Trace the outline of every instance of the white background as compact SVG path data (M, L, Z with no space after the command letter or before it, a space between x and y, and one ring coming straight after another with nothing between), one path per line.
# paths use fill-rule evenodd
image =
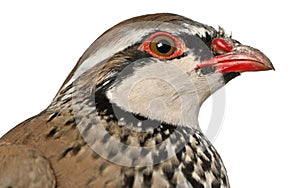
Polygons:
M270 57L277 71L246 73L232 81L226 87L226 111L221 130L214 144L222 157L227 168L232 188L275 187L297 187L299 183L300 156L299 151L300 140L299 131L300 124L298 119L299 113L299 51L300 47L299 32L299 13L297 1L263 1L259 0L245 1L174 1L118 1L114 0L104 1L64 1L13 0L0 2L0 112L1 116L0 135L2 135L17 124L46 108L77 61L86 48L104 31L122 20L147 13L166 12L176 13L216 27L221 24L228 32L232 31L233 37L243 43L258 48ZM200 114L200 121L207 122L212 103L210 99L204 105Z

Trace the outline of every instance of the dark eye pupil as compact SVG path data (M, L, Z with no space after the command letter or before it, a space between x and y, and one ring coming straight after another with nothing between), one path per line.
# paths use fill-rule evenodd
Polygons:
M161 40L157 42L156 47L159 52L163 54L168 53L171 49L172 47L170 43L166 40Z

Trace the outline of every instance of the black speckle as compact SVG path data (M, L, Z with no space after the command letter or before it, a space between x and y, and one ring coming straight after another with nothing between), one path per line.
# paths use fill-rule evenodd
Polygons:
M185 170L191 173L194 171L194 166L193 162L189 162L191 163L187 163L185 166Z
M140 144L141 147L144 147L145 145L145 140L140 140L139 144Z
M174 175L174 171L171 169L163 169L164 174L167 178L169 181L173 178Z
M198 176L204 181L206 181L206 177L204 173L202 173Z
M211 162L206 160L206 159L203 158L203 156L200 156L200 160L202 161L201 167L202 167L204 171L208 171L211 170Z
M53 119L57 117L59 113L57 112L53 114L52 114L47 121L48 122L52 121Z
M177 170L178 169L180 164L176 162L177 163L172 163L172 167L173 171Z
M102 142L105 143L106 143L111 136L110 134L106 133L103 137Z
M149 187L151 187L152 181L152 172L150 173L144 173L143 176L143 180L144 186Z
M72 154L75 155L80 151L81 147L81 145L78 145L74 147L72 151Z
M197 181L193 178L191 173L186 170L186 168L182 168L182 171L187 180L190 182L193 187L198 188L204 188L204 185Z
M132 188L133 186L134 180L134 176L130 175L125 175L124 180L125 187L124 185L124 187Z
M204 152L203 152L208 159L211 160L212 158L211 154L208 152L208 149L205 149Z
M151 151L149 149L141 148L140 157L144 157Z
M95 152L92 153L92 158L95 159L96 159L100 158L99 154L98 154Z
M225 176L224 177L223 175L222 180L225 185L227 185L228 181L227 183L227 180Z
M81 145L75 145L77 146L67 148L61 155L60 157L61 159L65 157L68 153L72 153L70 154L75 155L80 151L81 147Z
M134 114L133 112L133 116L140 121L144 121L148 119L148 118L140 115L138 114Z
M181 148L183 149L181 150L176 153L176 157L177 157L179 161L182 161L182 156L185 151L186 151L185 148Z
M85 137L83 138L87 137L87 135L92 126L92 125L90 122L87 126L86 124L84 131L82 133L82 137Z
M58 130L58 129L59 128L56 127L52 128L48 134L47 133L46 138L48 138L53 137Z
M69 120L64 124L67 126L71 124L75 123L75 119L74 118Z
M73 150L73 147L70 147L68 148L62 153L60 157L61 159L65 157L67 154Z
M114 150L110 150L107 156L109 160L110 159L113 158L117 153L118 152Z
M63 100L63 104L65 104L71 101L72 99L72 97L69 97Z
M99 167L99 170L101 174L106 168L107 168L108 164L104 162L105 163L101 163Z
M128 145L124 144L123 143L120 147L120 151L119 149L120 152L124 152L128 149Z
M144 140L145 142L149 140L149 139L153 137L153 135L149 133L144 137Z
M215 72L216 70L217 69L213 66L206 66L202 68L200 69L202 70L200 70L203 75L211 74Z
M217 182L216 180L212 182L211 185L212 188L220 188L221 186L220 182Z
M214 164L215 166L218 171L221 171L222 165L221 167L220 161L216 160L215 159Z
M122 143L126 143L127 139L128 141L129 134L126 134L122 135L120 140Z
M68 85L65 89L63 89L60 93L60 94L64 94L68 91L73 87L73 84ZM60 95L60 97L63 97L65 95Z

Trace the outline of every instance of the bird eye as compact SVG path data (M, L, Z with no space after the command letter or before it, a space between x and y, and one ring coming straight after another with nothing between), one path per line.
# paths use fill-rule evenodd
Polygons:
M171 38L165 35L161 35L153 38L150 43L150 50L154 53L160 56L168 56L172 55L175 51L176 50L176 46L175 41Z
M180 43L178 39L174 36L168 33L164 32L157 32L152 35L148 38L143 46L143 49L148 53L154 57L156 57L162 59L169 59L174 58L182 54L182 51Z

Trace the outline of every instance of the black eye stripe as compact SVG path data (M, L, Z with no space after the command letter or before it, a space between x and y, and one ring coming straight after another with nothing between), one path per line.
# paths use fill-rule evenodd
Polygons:
M190 53L192 53L197 59L194 60L197 61L202 61L210 59L212 56L213 58L213 54L211 51L210 46L207 42L206 39L211 40L208 38L203 38L198 35L199 34L194 35L186 34L187 33L182 33L180 36L180 38L184 41L189 52Z

